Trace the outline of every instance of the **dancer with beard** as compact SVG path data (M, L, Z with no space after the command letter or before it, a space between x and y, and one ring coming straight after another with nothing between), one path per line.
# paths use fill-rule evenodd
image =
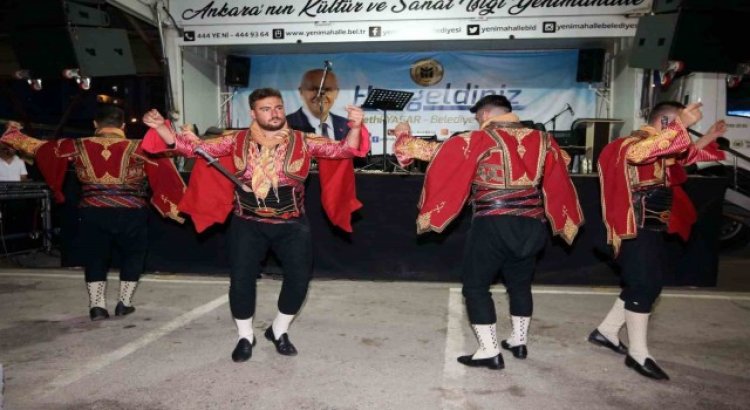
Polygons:
M341 159L363 156L369 149L369 138L362 124L363 112L359 107L347 106L350 131L345 140L340 141L292 130L287 126L284 107L280 91L269 88L253 90L249 97L250 113L253 121L249 129L226 133L218 138L202 141L190 132L184 131L175 135L158 112L153 110L144 116L144 122L156 132L147 133L146 142L150 149L155 151L173 147L179 155L194 156L198 148L215 157L245 185L245 191L235 186L226 178L206 167L205 163L196 162L185 199L179 205L180 211L190 214L197 230L201 231L213 223L222 223L231 211L228 234L228 245L230 252L230 308L238 330L238 342L231 356L236 363L250 360L255 342L252 326L255 311L256 279L261 272L261 264L270 248L284 268L284 277L278 301L278 312L271 326L266 329L264 337L273 343L279 355L295 356L297 352L288 335L289 327L305 300L312 271L312 251L310 229L304 212L305 184L312 158ZM353 174L349 180L338 175L320 183L323 189L335 189L344 184L353 184ZM347 215L360 206L356 199L343 194L338 200L349 207L342 211ZM336 192L354 192L343 189Z

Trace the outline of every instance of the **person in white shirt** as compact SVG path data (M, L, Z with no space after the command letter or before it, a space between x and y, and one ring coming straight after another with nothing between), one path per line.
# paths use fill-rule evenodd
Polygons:
M0 182L19 182L28 180L28 173L24 162L16 155L15 150L4 144L0 144Z

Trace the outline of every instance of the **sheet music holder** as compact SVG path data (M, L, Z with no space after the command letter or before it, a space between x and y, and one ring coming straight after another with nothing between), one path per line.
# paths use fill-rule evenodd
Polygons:
M400 91L396 90L378 89L372 89L367 96L361 107L369 109L377 109L383 111L383 144L382 167L383 172L387 172L389 163L395 167L400 168L398 165L388 160L387 153L387 111L401 111L408 103L414 94L413 92ZM381 164L376 162L365 166L363 170Z

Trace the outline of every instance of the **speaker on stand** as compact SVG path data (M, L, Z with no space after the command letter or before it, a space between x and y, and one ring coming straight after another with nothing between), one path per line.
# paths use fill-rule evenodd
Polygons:
M232 87L246 88L249 84L250 70L250 63L251 61L249 57L245 57L230 55L226 58L225 77L225 85Z

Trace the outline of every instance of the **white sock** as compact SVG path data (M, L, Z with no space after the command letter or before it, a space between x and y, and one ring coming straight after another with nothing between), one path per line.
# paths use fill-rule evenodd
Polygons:
M244 338L248 340L252 344L254 340L254 336L252 328L253 317L248 318L250 319L235 319L234 318L238 333L238 340Z
M472 357L474 359L483 359L493 357L499 354L500 350L498 346L496 331L496 324L491 324L489 325L471 325L472 329L473 329L479 344L479 347Z
M96 282L86 282L88 292L89 296L89 308L98 307L106 309L106 289L107 281L98 281Z
M650 357L647 345L647 335L649 318L650 314L646 313L638 313L627 310L625 312L625 319L627 324L628 338L629 343L628 350L628 354L641 365L644 365L646 359Z
M291 323L295 317L295 315L289 315L279 312L276 317L272 323L272 327L275 339L278 340L283 334L288 332L289 327Z
M132 297L134 294L136 289L139 282L137 281L124 281L120 280L120 289L119 300L126 306L132 306Z
M512 322L512 329L510 337L505 341L511 346L516 346L523 345L527 344L527 340L528 330L530 323L531 317L511 316Z
M596 329L611 342L616 345L619 345L619 334L620 330L625 323L625 307L624 309L625 302L618 297L611 309L600 325Z

